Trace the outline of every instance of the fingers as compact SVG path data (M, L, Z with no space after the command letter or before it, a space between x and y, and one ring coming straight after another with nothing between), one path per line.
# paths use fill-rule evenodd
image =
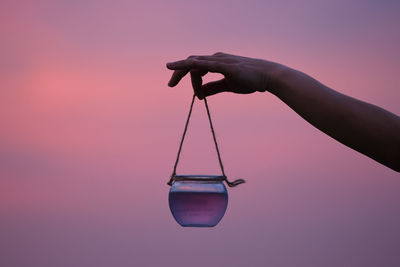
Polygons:
M215 94L227 91L231 91L231 90L225 78L222 79L217 81L210 82L206 84L205 84L199 89L196 90L199 91L195 94L197 95L199 99L204 99L204 97L210 96Z
M190 71L189 67L188 69L176 69L173 73L169 82L168 81L168 86L172 87L176 86L185 75ZM200 76L204 76L208 71L207 69L200 70L198 69L197 68L196 73L202 75ZM212 57L206 56L199 56L198 58L202 59L203 60L208 60ZM175 62L173 63L168 63L167 66L169 69L173 69L169 67L172 64L177 63Z
M230 67L228 63L224 58L229 55L222 53L218 52L211 56L191 56L184 60L177 61L175 62L167 63L167 68L174 71L167 86L173 87L177 85L184 76L190 72L192 80L192 84L196 94L200 92L202 81L201 76L205 75L208 72L216 72L225 75L230 71Z

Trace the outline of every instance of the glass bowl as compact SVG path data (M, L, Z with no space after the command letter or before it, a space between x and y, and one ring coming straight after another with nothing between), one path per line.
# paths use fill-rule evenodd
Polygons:
M228 204L228 196L226 186L223 184L224 176L207 175L175 175L174 180L169 193L169 203L170 209L174 218L181 226L190 227L212 227L218 224L224 215Z

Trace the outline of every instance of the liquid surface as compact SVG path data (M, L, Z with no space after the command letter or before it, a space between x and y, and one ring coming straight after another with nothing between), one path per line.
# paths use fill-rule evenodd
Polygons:
M223 217L227 207L228 201L228 197L226 192L217 193L213 192L170 192L169 197L169 203L171 211L175 219L181 226L204 227L211 227L216 225Z

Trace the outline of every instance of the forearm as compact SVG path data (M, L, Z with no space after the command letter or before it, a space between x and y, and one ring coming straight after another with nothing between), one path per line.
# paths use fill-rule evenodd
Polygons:
M314 126L338 141L358 151L395 170L400 172L400 118L394 114L368 103L363 102L335 91L327 87L305 74L295 70L284 67L280 67L273 78L270 92L274 94L284 102L297 113Z

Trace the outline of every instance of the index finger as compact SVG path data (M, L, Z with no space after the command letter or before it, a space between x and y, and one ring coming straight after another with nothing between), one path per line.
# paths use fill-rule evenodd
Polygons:
M192 69L197 69L209 72L215 72L219 73L224 74L228 71L228 67L226 64L219 62L216 61L198 60L190 58L189 59L177 61L175 62L167 63L167 68L173 70L185 70L189 71Z

